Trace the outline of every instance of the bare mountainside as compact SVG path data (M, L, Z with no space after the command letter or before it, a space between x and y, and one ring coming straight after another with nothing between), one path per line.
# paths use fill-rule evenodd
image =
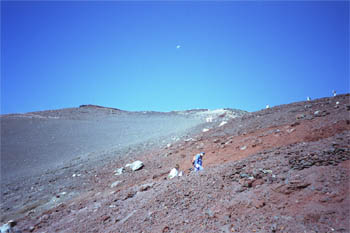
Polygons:
M125 156L120 156L114 151L101 153L104 164L92 166L82 160L73 160L64 167L50 170L43 176L29 178L26 183L12 183L4 186L2 208L4 222L12 218L18 222L17 228L27 232L209 232L349 232L350 194L349 186L350 182L350 103L349 94L283 105L235 117L225 110L209 111L199 110L166 113L174 116L201 120L180 134L168 136L169 142L163 139L151 140L137 145L129 146ZM196 173L191 171L191 160L193 155L205 150L204 170ZM125 169L124 173L118 169L135 160L144 161L144 167L136 171ZM178 163L185 175L171 179L167 178L169 171ZM163 113L142 113L153 117ZM95 111L85 106L80 110ZM103 111L121 111L105 109ZM46 117L57 117L53 114Z
M16 114L1 116L1 162L2 181L14 176L29 176L39 173L43 170L52 168L77 157L84 159L88 157L101 156L101 151L118 150L136 144L150 140L157 141L172 134L182 136L187 130L205 122L204 116L210 116L213 111L203 110L192 112L173 112L169 113L153 112L129 112L116 109L92 105L83 105L78 108L74 108L50 111L35 112L26 114ZM238 110L226 110L227 116L238 117L246 112Z
M208 118L214 122L218 120L236 118L248 113L242 110L224 109L211 111L206 109L185 111L175 111L166 113L150 111L138 112L131 112L93 105L82 105L78 108L71 108L56 110L34 112L23 114L10 114L1 116L1 202L5 216L14 216L19 212L17 207L35 204L38 200L33 197L29 203L22 198L23 194L40 182L40 190L36 194L43 203L48 203L53 191L61 185L65 186L70 185L78 189L87 184L75 180L57 179L60 175L69 173L69 177L83 166L86 170L90 171L119 158L127 158L151 148L159 148L194 133L198 132L198 126L206 122ZM14 209L12 201L17 199L17 205ZM51 185L53 179L55 185Z

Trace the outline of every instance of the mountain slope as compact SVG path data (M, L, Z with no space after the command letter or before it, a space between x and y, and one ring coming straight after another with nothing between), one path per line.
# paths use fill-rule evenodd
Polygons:
M130 153L128 157L118 158L98 169L91 170L86 173L84 167L74 167L74 171L83 175L77 178L85 184L77 195L64 199L76 191L59 180L70 180L66 172L51 174L57 181L52 182L58 189L51 194L55 197L55 206L42 214L39 208L34 208L37 212L18 219L18 227L36 232L237 232L349 232L350 197L349 193L350 143L350 111L349 94L328 98L324 98L308 102L300 102L275 107L233 118L225 118L219 116L194 127L192 131L166 145L160 147L147 147ZM205 171L197 173L190 172L192 155L205 150L204 164ZM118 176L113 175L115 170L137 159L143 161L145 166L139 171L128 171ZM176 163L180 164L180 168L186 175L169 180L165 177Z
M72 108L57 110L36 112L25 114L17 114L5 115L1 117L1 169L2 183L6 182L12 182L11 179L20 176L26 177L39 174L45 169L52 169L78 157L82 160L98 156L100 157L101 151L116 150L124 149L130 146L150 140L156 140L168 136L172 134L180 136L186 133L190 129L206 121L199 113L207 112L209 111L201 111L196 114L165 113L155 112L129 112L116 109L92 105L83 105L78 108ZM208 116L213 114L207 113Z

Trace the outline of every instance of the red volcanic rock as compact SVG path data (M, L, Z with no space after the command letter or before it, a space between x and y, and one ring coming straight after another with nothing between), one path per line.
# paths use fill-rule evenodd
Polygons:
M262 179L256 179L258 180L254 180L252 184L253 187L257 187L256 186L264 184L264 180Z
M265 206L265 202L262 200L257 200L259 201L255 201L254 205L256 209L257 209L261 208Z

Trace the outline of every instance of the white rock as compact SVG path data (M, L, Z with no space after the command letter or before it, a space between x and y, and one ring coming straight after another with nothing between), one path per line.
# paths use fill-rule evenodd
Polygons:
M201 131L204 132L208 132L210 130L206 128L205 128Z
M223 126L224 125L228 123L225 121L224 121L220 123L219 127Z
M311 101L311 99L308 95L307 100L307 101Z
M320 112L319 111L315 111L314 114L314 115L318 115Z
M168 145L167 143L167 148L169 148L173 145L169 143Z
M73 174L72 177L76 177L76 174Z
M190 138L188 139L183 140L186 142L195 141L193 138Z
M206 123L207 122L209 123L213 121L213 117L207 117L206 119Z
M113 188L120 184L121 183L123 182L119 180L120 181L116 181L112 183L110 187Z
M121 168L119 168L114 171L116 173L113 175L121 175L125 170L123 167Z
M289 133L293 133L291 132L295 131L295 128L290 128L292 129L287 129L288 134Z
M173 168L170 172L168 176L169 179L171 179L177 176L178 176L178 170L175 168Z
M263 170L261 171L265 174L270 173L268 174L272 174L272 170Z
M244 147L240 147L240 150L244 150L248 147L246 146L242 146Z
M338 102L337 100L336 105L339 105L339 101Z
M139 161L136 161L130 164L128 164L124 167L129 167L134 171L141 169L144 165L143 162L142 162L138 160Z

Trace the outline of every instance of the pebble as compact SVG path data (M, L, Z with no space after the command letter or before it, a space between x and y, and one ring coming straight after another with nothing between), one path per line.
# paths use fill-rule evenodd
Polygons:
M257 209L261 208L265 206L265 202L261 200L257 201L255 203L255 208Z
M288 129L287 132L290 133L294 132L295 130L295 128L290 128L292 129Z
M116 181L112 183L110 187L113 188L117 186L121 183L123 182L119 180L120 181Z
M119 175L123 174L125 170L123 166L122 168L119 168L114 171L116 173L114 175L118 176Z
M228 123L225 121L224 121L220 123L219 127L223 126L224 125Z

